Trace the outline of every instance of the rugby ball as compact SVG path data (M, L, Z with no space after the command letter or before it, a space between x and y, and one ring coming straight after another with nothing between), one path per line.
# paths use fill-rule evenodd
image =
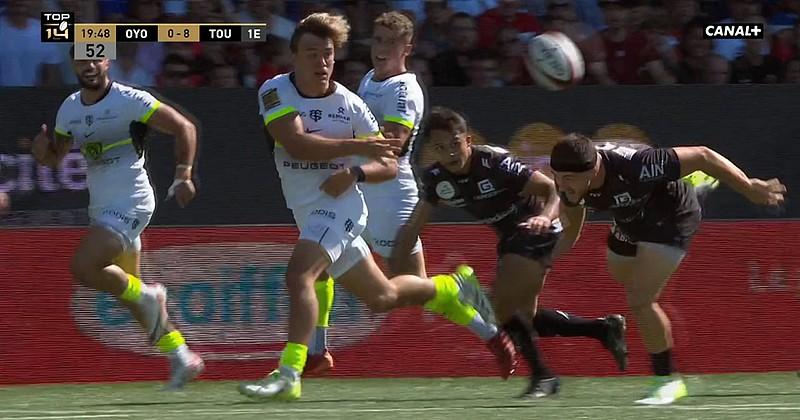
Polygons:
M583 57L577 45L561 32L550 31L532 38L528 44L527 65L532 78L540 86L549 90L562 90L581 82L585 73L585 65Z

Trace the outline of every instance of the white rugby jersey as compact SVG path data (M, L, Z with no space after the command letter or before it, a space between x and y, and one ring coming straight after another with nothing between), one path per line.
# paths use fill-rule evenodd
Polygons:
M154 194L144 165L145 161L143 151L139 149L132 138L131 125L134 122L146 123L160 105L159 101L148 92L112 81L110 89L104 97L92 105L85 105L81 99L80 90L67 97L61 105L56 116L55 132L61 135L72 137L75 145L79 147L88 164L87 181L90 198L90 207L103 207L129 199L134 201Z
M281 74L263 83L259 90L259 110L265 125L282 116L292 113L298 113L307 132L334 139L365 138L379 133L378 123L366 104L355 94L335 81L335 91L325 97L315 98L303 97L294 85L291 74ZM353 157L340 158L326 162L313 162L298 160L291 157L280 143L282 139L275 139L274 157L288 208L293 209L308 205L322 197L325 193L319 190L319 187L334 171L354 165L356 161Z
M409 128L411 132L408 142L407 152L398 159L398 176L392 180L376 184L361 183L361 188L367 197L373 197L396 196L400 190L411 190L416 191L416 182L411 165L410 157L424 114L425 99L423 91L414 73L408 72L393 76L381 81L374 80L374 68L366 74L360 84L358 94L365 101L376 118L382 122L391 122L403 125Z

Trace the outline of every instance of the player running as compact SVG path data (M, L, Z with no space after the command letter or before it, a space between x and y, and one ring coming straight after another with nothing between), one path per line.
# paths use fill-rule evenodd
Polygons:
M422 244L418 236L410 253L391 258L398 231L408 220L418 200L417 182L411 166L410 159L423 117L426 103L423 89L415 74L407 70L406 61L413 48L414 27L412 21L400 12L385 12L375 19L371 50L373 68L362 79L358 93L383 127L383 132L389 137L402 140L403 144L399 158L388 165L372 162L356 168L351 182L358 182L370 212L363 236L372 250L387 261L390 275L409 274L426 277ZM319 315L314 336L310 346L306 373L318 375L333 369L333 358L327 348L327 330L334 299L333 278L315 284L319 306ZM467 327L484 341L496 357L502 377L506 378L514 372L515 352L509 336L476 314ZM375 182L378 176L388 181ZM366 178L365 173L375 174Z
M111 80L108 74L110 63L108 59L98 60L74 60L72 64L82 89L63 100L57 114L54 139L50 140L47 126L43 125L33 142L32 153L40 164L56 167L74 145L79 147L88 164L87 180L90 198L88 210L91 224L72 258L71 273L83 286L114 295L122 305L126 306L148 334L150 343L169 356L171 363L171 375L167 389L179 389L204 370L203 360L188 348L182 334L167 321L166 290L161 284L143 284L140 270L141 234L148 225L157 204L145 165L144 139L148 126L175 137L177 164L173 183L168 190L168 199L174 195L182 208L194 198L195 188L192 182L192 168L197 142L195 125L173 108L159 101L149 93Z
M263 381L240 385L239 392L257 399L295 400L301 396L301 377L307 360L307 347L318 315L314 284L316 279L331 276L374 311L383 312L399 307L421 305L461 325L467 325L481 308L484 318L493 316L471 268L461 265L454 274L434 276L430 279L412 275L401 275L388 280L374 261L361 234L367 222L367 208L361 191L353 182L353 156L361 156L387 164L400 152L399 141L372 137L380 135L379 126L366 104L356 95L330 79L334 64L334 51L347 41L350 26L343 17L316 12L302 20L296 28L290 41L295 71L277 76L265 82L259 90L259 106L267 135L275 141L274 156L287 206L292 210L300 235L287 267L286 283L290 298L289 335L278 368ZM387 179L375 175L383 168L369 164L362 167L366 179L380 182Z
M424 171L422 178L424 189L409 221L401 230L394 251L397 257L410 252L421 229L429 219L435 206L442 206L463 208L484 223L492 225L499 237L498 252L499 262L493 293L497 323L512 337L532 371L529 387L522 397L542 398L559 392L560 381L549 369L537 349L537 331L546 336L569 336L584 335L596 338L610 350L623 370L625 366L627 350L624 339L625 319L618 315L592 320L570 317L555 311L536 311L537 301L562 231L558 217L559 199L553 181L538 171L532 171L507 151L497 147L472 145L466 121L461 115L449 109L438 107L433 109L426 123L425 133L437 162Z
M701 210L693 184L679 180L682 176L699 171L719 180L754 203L774 206L783 203L786 189L776 178L766 181L749 177L726 158L706 147L653 148L643 145L621 145L606 143L596 147L589 138L571 133L553 147L550 162L563 204L570 207L565 213L570 225L565 233L565 244L575 244L584 220L586 208L611 211L614 224L608 239L607 259L610 273L625 288L629 306L639 325L645 345L651 357L653 371L658 383L646 397L635 402L650 405L669 404L687 395L687 389L682 379L676 376L672 358L673 339L669 319L657 302L663 288L686 254L690 241L700 225Z

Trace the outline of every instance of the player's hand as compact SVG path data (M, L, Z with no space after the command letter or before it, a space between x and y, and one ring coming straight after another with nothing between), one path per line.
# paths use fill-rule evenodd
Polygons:
M378 160L382 158L392 159L396 159L402 148L402 139L370 137L358 142L358 150L357 155L364 156L373 160Z
M34 138L31 147L31 152L34 157L39 163L43 163L46 159L48 155L50 148L50 139L48 133L46 124L42 124L39 132Z
M550 229L552 222L549 218L542 216L534 216L519 224L518 226L529 230L535 234L540 234L544 233Z
M329 176L322 184L319 189L332 197L336 198L348 190L356 181L356 175L348 168L344 169L340 169Z
M784 200L784 195L788 189L776 178L771 179L767 181L755 178L750 178L749 189L745 194L748 200L756 204L774 206L779 206L783 204Z
M196 194L196 188L191 179L175 179L170 187L169 187L166 200L170 200L174 196L180 208L184 208L192 201Z

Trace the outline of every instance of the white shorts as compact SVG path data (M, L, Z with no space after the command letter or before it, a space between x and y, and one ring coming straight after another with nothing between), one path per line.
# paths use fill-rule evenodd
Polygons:
M361 192L354 188L337 198L326 196L313 204L292 210L300 233L299 239L309 240L319 243L327 253L331 263L326 271L332 277L336 278L344 274L369 254L369 249L366 243L360 236L364 230L367 222L367 209Z
M371 197L368 193L366 197L367 207L371 210L368 219L364 237L369 244L373 251L385 258L389 258L392 254L399 231L410 218L419 199L416 190L404 190L399 196L385 196ZM422 243L418 237L411 254L422 252Z
M141 251L141 241L140 237L143 231L149 224L155 209L155 198L151 196L132 200L126 200L104 206L94 206L87 209L91 225L103 227L117 235L121 242L125 251Z

